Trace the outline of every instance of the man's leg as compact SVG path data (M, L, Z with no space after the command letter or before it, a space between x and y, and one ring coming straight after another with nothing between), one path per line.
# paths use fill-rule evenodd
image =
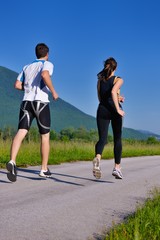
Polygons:
M36 115L37 124L39 129L39 132L41 136L41 143L40 147L41 159L42 163L41 170L39 176L44 177L50 177L51 175L51 174L48 168L48 163L50 147L50 123L51 125L50 113L49 104L38 101L33 101L32 104L33 109Z
M41 134L41 149L40 147L41 153L42 165L41 170L39 176L44 177L50 177L51 175L51 174L48 168L49 150L50 152L50 133L45 133L47 134Z
M6 167L8 171L7 176L10 181L15 182L17 180L17 176L16 161L16 157L17 155L22 142L28 131L25 129L19 129L13 140L11 148L11 152L10 156L11 158L9 159L11 159L6 165Z
M24 129L19 129L13 140L11 148L10 158L15 164L16 162L16 157L20 148L22 142L28 132L28 130Z

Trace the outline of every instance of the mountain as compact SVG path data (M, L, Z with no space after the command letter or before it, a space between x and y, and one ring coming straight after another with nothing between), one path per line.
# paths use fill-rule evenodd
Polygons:
M145 130L138 130L138 132L142 133L149 137L152 137L150 136L157 138L159 141L160 139L160 135L158 134L156 134L152 132Z
M0 103L1 101L0 110L0 115L1 113L0 122L0 128L6 127L9 126L13 127L17 127L19 111L19 107L22 99L23 94L24 93L15 89L14 88L14 83L17 77L18 73L15 72L8 69L4 67L0 67ZM89 130L91 129L95 129L96 127L96 121L94 117L84 113L75 107L70 104L59 98L57 101L53 101L50 95L50 106L52 123L51 124L51 128L55 130L55 131L59 131L62 129L70 127L78 128L80 127L84 127Z
M160 139L160 135L147 131L143 130L137 130L129 128L124 128L123 134L123 138L128 139L128 138L133 139L145 140L146 139L150 137L154 137L158 139L158 140Z
M14 83L17 77L18 73L15 72L7 68L0 66L0 103L1 101L0 108L0 128L9 127L17 128L19 111L19 107L23 96L23 92L14 89ZM67 102L60 98L56 101L54 101L50 97L50 101L51 119L52 119L51 128L57 132L65 128L73 127L74 128L84 127L88 130L93 129L97 129L95 117L86 114ZM149 137L154 135L153 134L147 133L129 128L123 127L123 138L140 139L145 139Z

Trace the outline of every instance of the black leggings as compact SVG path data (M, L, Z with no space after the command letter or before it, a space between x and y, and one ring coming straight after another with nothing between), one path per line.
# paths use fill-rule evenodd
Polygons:
M120 164L121 160L122 148L122 139L121 141L122 133L122 118L118 113L114 111L110 111L105 107L103 105L99 105L97 112L97 124L99 137L99 141L96 143L95 147L95 151L96 155L98 154L102 155L103 150L106 143L107 143L108 131L109 125L111 120L112 129L113 131L114 143L114 154L115 162L116 164Z

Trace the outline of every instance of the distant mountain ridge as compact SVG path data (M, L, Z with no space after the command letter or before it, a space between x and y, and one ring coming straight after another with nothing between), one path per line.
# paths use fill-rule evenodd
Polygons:
M12 127L17 128L19 111L19 107L23 96L23 92L14 89L14 83L17 77L18 73L15 72L5 67L0 66L0 103L1 101L0 108L0 128L8 127L8 126ZM51 117L52 121L51 128L57 132L65 128L73 127L74 128L84 127L88 130L93 129L97 129L96 121L95 117L89 115L83 112L72 105L61 99L58 99L58 101L54 101L51 99L50 103ZM123 132L123 138L144 139L148 138L149 133L145 133L129 128L124 127Z
M19 107L22 99L23 94L24 93L15 89L14 88L14 83L18 75L19 74L15 72L4 67L0 67L0 103L1 101L0 110L1 117L0 120L0 128L4 128L2 127L7 126L17 127L19 111ZM91 116L84 113L75 107L70 104L59 98L57 101L53 101L51 97L50 99L50 103L51 117L52 121L51 128L55 130L56 131L60 131L60 130L68 127L72 127L76 128L84 126L87 129L95 129L96 127L96 123L95 118Z

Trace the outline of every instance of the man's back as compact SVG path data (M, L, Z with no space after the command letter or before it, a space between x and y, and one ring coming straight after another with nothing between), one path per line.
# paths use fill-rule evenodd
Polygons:
M48 61L42 60L37 59L32 63L24 67L22 72L19 75L17 79L24 83L24 96L23 101L32 101L39 100L45 102L49 102L48 97L49 88L45 85L43 80L41 76L41 72L46 70L48 71L50 76L52 75L53 71L53 64Z

